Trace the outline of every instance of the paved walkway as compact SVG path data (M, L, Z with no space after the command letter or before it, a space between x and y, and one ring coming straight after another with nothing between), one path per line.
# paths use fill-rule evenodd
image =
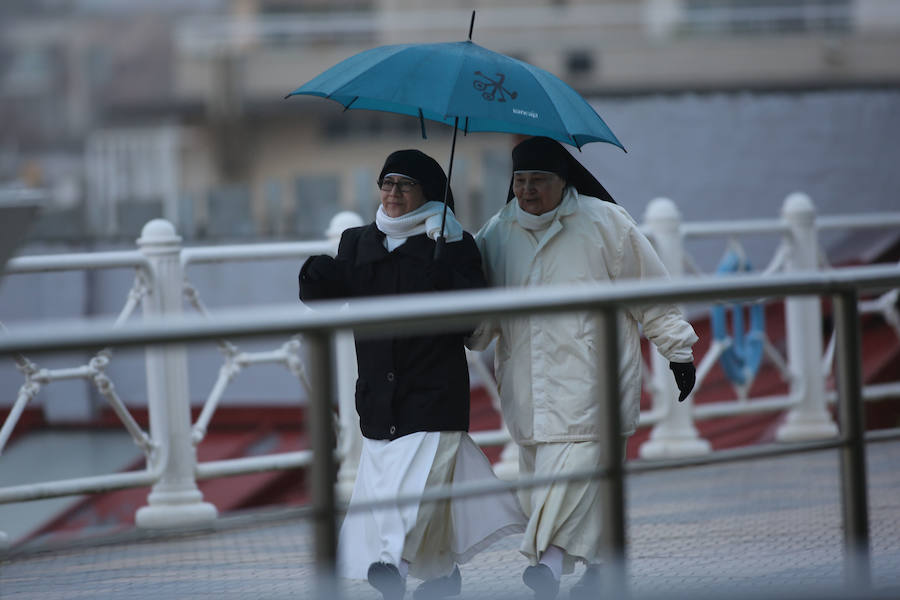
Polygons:
M843 598L853 595L844 587L838 454L834 451L633 475L628 480L629 579L635 596L669 598L774 598L778 597ZM172 533L133 532L56 547L17 549L0 558L0 597L26 600L215 598L219 600L313 598L311 528L292 510L271 510L221 518L213 531ZM873 593L865 597L900 598L900 441L870 444L868 469ZM463 598L531 598L519 575L527 563L516 551L520 536L511 536L496 543L462 568ZM341 589L348 600L375 600L381 597L363 582L344 582ZM568 598L568 589L581 573L581 568L565 578L559 598ZM410 579L408 598L418 581Z

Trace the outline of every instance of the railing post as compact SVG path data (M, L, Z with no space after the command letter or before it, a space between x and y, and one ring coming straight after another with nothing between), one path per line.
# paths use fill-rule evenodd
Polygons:
M700 438L692 419L693 394L680 405L677 401L678 392L666 359L655 349L651 352L653 384L652 395L653 412L665 415L652 429L648 440L640 446L639 454L642 458L653 459L703 455L712 451L708 441ZM653 244L669 273L675 278L684 275L684 252L680 228L682 217L674 202L666 198L655 198L648 206L644 218L651 231Z
M492 408L500 415L501 424L499 428L509 434L502 411L501 401L496 383L493 379L492 371L485 366L479 354L472 352L467 352L467 358L470 369L474 368L481 379L491 399ZM498 461L493 464L493 471L498 478L509 481L513 481L519 479L519 446L514 440L509 439L502 448Z
M857 295L855 290L833 295L837 339L837 367L838 403L841 432L845 444L841 450L842 499L845 549L845 585L855 592L868 588L871 582L867 490L865 431L861 374L861 351L860 330Z
M519 478L519 449L518 445L513 439L505 444L498 460L493 466L493 471L498 478L509 481L515 480ZM501 413L501 421L503 428L507 427Z
M338 455L340 459L340 465L337 475L336 491L337 497L344 501L350 501L357 474L362 444L362 439L355 402L355 385L358 375L354 337L352 331L337 331L334 335L334 355L339 416ZM346 229L364 224L363 218L351 211L342 211L333 216L325 233L326 237L333 243L336 253L341 235Z
M339 408L339 423L338 454L341 461L337 476L337 496L344 501L349 501L353 490L358 469L362 445L362 439L355 402L355 383L358 376L354 338L352 331L337 331L334 338L335 369L337 377L336 386Z
M619 375L618 317L616 308L605 308L598 314L602 343L598 345L597 370L602 381L599 416L601 420L600 427L603 437L600 446L601 459L599 466L607 474L599 481L600 487L602 517L601 548L605 573L602 578L603 594L598 590L597 598L628 598L628 584L626 554L626 520L623 443L622 439Z
M800 441L835 437L839 431L826 407L825 389L821 366L823 353L821 300L817 297L789 297L785 301L788 358L791 374L791 395L799 400L799 404L788 413L786 421L776 432L776 438L780 441ZM786 262L786 271L791 272L818 270L818 245L815 224L815 209L809 197L801 193L794 193L786 197L781 214L790 227L788 258Z
M150 432L157 447L150 462L165 461L163 465L153 464L153 468L162 468L162 473L148 497L148 505L137 510L135 519L137 526L147 528L161 528L210 523L217 517L217 510L212 504L205 502L195 480L196 452L191 439L191 419L188 386L188 373L186 351L181 343L146 348L146 370ZM148 294L143 300L144 316L154 318L180 314L182 310L183 275L180 262L181 240L171 223L162 219L154 219L146 224L137 243L150 264L151 280Z
M336 467L334 457L334 440L332 422L332 398L336 382L329 334L324 331L307 335L310 386L311 392L308 407L310 416L309 427L313 457L311 477L313 512L316 599L321 600L330 600L338 597L339 591L336 581L337 532L336 528L335 485Z

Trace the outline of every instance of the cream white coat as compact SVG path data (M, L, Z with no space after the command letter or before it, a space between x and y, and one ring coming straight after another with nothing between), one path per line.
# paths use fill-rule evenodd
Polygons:
M499 336L495 352L495 369L505 421L515 442L522 445L551 442L597 441L601 435L598 400L601 387L594 368L600 324L586 313L507 319L482 324L466 344L473 349L484 349L494 336ZM515 199L490 219L475 237L482 255L486 278L491 286L506 287L605 282L668 277L668 273L650 243L627 212L620 206L580 194L569 186L548 231L536 236L517 222ZM691 362L696 333L674 305L656 305L622 310L619 323L620 379L623 435L632 435L638 423L641 382L640 324L644 333L669 361Z

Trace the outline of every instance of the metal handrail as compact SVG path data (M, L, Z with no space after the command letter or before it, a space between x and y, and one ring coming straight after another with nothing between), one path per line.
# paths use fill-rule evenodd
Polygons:
M694 301L831 294L859 290L885 289L900 286L900 265L877 265L814 272L760 276L755 274L737 275L727 278L702 279L685 277L671 280L618 282L614 284L567 285L520 289L494 289L395 296L389 305L378 299L360 299L347 311L343 301L323 301L314 305L315 311L302 311L294 304L278 304L248 309L223 310L212 320L190 315L153 318L114 329L104 321L38 325L12 332L0 339L0 356L10 356L17 353L72 350L87 346L138 346L149 344L208 341L223 337L257 337L276 334L325 333L341 329L353 329L357 335L374 335L395 332L400 328L407 332L425 333L472 325L485 318L522 316L537 312L556 313L617 309L627 304L681 303Z
M264 260L284 258L294 258L318 254L333 254L336 250L336 242L328 240L268 243L196 247L185 247L181 253L181 261L182 265L231 261L241 261Z
M336 519L338 513L334 487L335 464L330 406L334 364L329 351L330 336L340 330L353 329L358 336L392 333L429 332L471 325L480 319L550 313L588 311L599 316L603 343L598 346L597 371L604 386L599 398L603 437L600 491L603 521L602 546L610 563L619 566L625 558L625 519L624 470L619 441L618 373L617 332L618 312L626 305L793 295L831 295L835 308L835 323L840 339L838 361L838 401L842 427L840 440L817 442L813 446L840 448L846 573L850 585L868 586L870 578L867 495L862 407L858 297L860 290L900 287L900 265L880 266L764 276L752 274L712 280L692 278L520 289L494 289L394 297L389 306L377 299L361 300L345 311L342 302L322 302L312 311L297 310L296 306L224 312L214 322L197 316L149 320L139 325L112 328L107 325L33 326L0 339L0 355L62 350L94 345L108 347L190 342L231 337L242 337L303 332L309 341L310 387L311 474L317 585L320 592L334 592L333 579L337 550ZM462 492L479 495L485 491L469 485ZM233 469L230 465L208 465L206 470ZM5 489L6 494L28 491L19 486ZM714 460L728 460L726 454ZM791 450L773 449L780 454ZM451 491L453 498L463 494Z
M16 273L32 273L80 269L131 268L148 267L148 262L145 256L138 250L128 250L126 251L117 251L74 253L52 255L26 256L14 258L8 261L4 270L5 275Z
M92 345L108 347L200 341L223 337L242 337L302 332L308 336L311 368L310 427L312 438L312 485L317 585L320 591L332 591L336 554L336 528L337 504L334 488L335 462L330 418L330 389L334 383L328 339L337 330L353 329L357 335L374 335L386 332L428 332L468 325L485 318L580 311L589 311L599 316L603 342L598 348L597 372L605 387L599 399L603 424L603 461L599 468L604 474L600 489L604 523L602 546L610 562L618 566L625 559L624 469L619 441L618 375L617 334L618 311L632 304L797 295L831 295L835 308L835 323L840 339L838 361L838 401L842 427L840 439L806 444L818 448L840 448L846 573L850 586L868 586L870 579L867 494L865 467L865 435L863 431L858 300L859 291L900 286L900 265L880 266L764 276L753 274L711 280L684 278L678 280L517 289L496 289L395 297L388 307L379 299L361 300L345 311L342 302L321 302L314 311L298 311L296 307L223 313L213 322L196 317L152 321L116 329L106 326L30 327L0 340L0 355L69 349ZM802 450L798 445L781 448L760 448L696 460L724 462L762 453L781 454ZM466 495L485 493L483 486L465 486ZM421 497L429 500L438 490L432 490ZM451 491L452 498L465 495Z
M111 474L89 476L60 480L0 487L0 504L57 497L84 493L87 490L102 492L152 485L158 480L165 467L168 455L168 448L164 443L154 447L152 452L147 455L147 467L139 471L129 471Z

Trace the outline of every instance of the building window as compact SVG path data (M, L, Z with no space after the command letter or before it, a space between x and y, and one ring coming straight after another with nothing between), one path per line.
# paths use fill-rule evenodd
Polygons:
M566 55L566 68L568 73L572 75L586 75L593 71L594 67L594 56L589 50L571 50Z
M297 178L295 183L294 230L299 239L322 239L332 217L340 210L339 197L339 181L337 176L323 175L319 176L301 176Z
M683 29L688 34L755 34L827 31L848 31L852 22L852 11L851 0L686 0Z

